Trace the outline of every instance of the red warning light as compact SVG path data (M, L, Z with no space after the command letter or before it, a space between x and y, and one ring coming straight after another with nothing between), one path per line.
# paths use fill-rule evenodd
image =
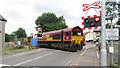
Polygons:
M95 21L99 21L100 19L101 18L97 17L96 16Z

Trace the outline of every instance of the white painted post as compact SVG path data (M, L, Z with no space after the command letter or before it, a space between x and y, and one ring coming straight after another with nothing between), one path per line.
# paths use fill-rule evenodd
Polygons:
M101 11L102 15L101 13L101 20L102 18L101 22L102 30L101 29L102 34L101 39L101 66L104 67L102 66L107 66L107 58L106 45L106 33L105 20L105 14L106 16L105 12L106 14L105 10L105 6L106 0L102 0L101 3L101 7L102 7Z

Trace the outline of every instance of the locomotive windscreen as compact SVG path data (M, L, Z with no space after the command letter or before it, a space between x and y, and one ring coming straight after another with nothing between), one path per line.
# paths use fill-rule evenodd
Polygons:
M83 36L82 32L80 31L72 31L72 35L75 36Z
M72 30L72 35L75 36L83 36L82 29L79 27L77 27Z
M42 37L42 34L37 34L38 37Z

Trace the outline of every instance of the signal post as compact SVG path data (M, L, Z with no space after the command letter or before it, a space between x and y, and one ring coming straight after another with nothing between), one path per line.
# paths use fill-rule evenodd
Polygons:
M101 32L102 32L101 35L101 66L104 68L106 68L107 64L107 56L106 43L106 33L105 20L105 12L106 14L105 9L106 5L105 7L106 0L101 0L101 6L99 5L100 3L100 1L95 2L92 4L83 4L83 7L86 7L82 10L85 11L91 9L89 8L94 8L96 11L96 9L100 9L101 7L101 17L99 16L89 17L89 15L87 19L86 17L85 20L83 16L82 19L84 19L84 27L83 29L85 30L85 28L91 29L91 27L94 27L95 30L97 26L101 26L102 27Z

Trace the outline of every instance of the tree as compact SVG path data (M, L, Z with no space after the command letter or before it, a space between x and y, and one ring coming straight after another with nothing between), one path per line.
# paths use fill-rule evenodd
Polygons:
M43 32L46 32L56 30L67 28L68 28L68 27L65 22L65 20L63 16L57 17L56 16L54 13L47 12L49 13L44 13L35 20L35 24L37 25L36 29L39 28L43 29Z
M27 37L27 35L24 29L23 28L19 28L18 30L13 32L12 34L17 36L18 38L22 38Z
M109 17L107 18L112 17L113 19L117 18L117 13L115 12L118 8L119 7L115 7L119 4L116 2L106 2L106 17ZM110 28L111 26L108 22L106 25L106 28ZM114 25L113 27L115 27Z
M117 18L117 13L115 11L119 8L115 7L118 5L117 2L106 2L106 16L109 17L113 17L113 19Z
M117 21L117 25L120 25L120 21Z
M110 28L110 24L107 23L106 25L106 29L109 29Z
M5 42L10 42L8 41L14 40L15 35L11 34L9 34L5 33Z
M106 25L106 29L110 29L111 27L111 24L107 23ZM112 24L113 28L115 28L115 25L113 25Z
M9 42L10 41L10 37L9 34L5 33L5 42Z
M27 37L27 35L24 29L22 28L20 28L16 31L12 32L12 34L9 34L5 33L5 42L8 42L15 39L14 38L16 35L18 38L22 38Z

